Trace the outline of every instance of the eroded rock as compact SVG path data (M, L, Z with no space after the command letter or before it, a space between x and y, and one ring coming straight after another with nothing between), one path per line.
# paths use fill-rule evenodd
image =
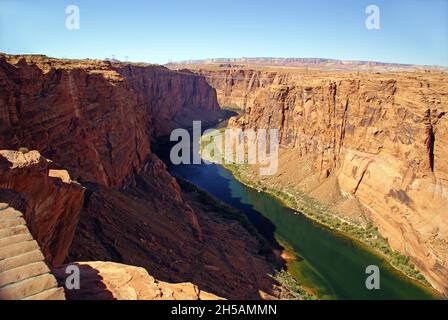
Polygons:
M217 296L203 291L195 285L191 283L171 283L160 281L149 275L145 269L133 266L110 262L95 261L93 262L80 262L69 264L79 267L80 273L80 286L79 290L66 290L67 299L72 300L175 300L222 300ZM54 271L61 286L64 286L68 275L64 272L66 266L62 266Z
M58 265L62 263L68 254L79 218L83 202L84 188L76 182L71 181L67 171L55 170L50 169L51 162L44 158L36 151L23 152L6 150L0 150L0 162L4 164L0 168L0 202L4 202L23 211L25 220L32 234L39 244L48 262L52 265Z

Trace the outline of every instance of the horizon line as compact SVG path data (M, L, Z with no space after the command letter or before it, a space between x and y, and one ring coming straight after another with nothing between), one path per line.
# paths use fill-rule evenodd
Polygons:
M54 56L43 53L14 53L0 52L0 55L30 56L44 56L51 58L65 60L115 60L120 62L137 63L157 64L162 66L172 64L186 64L196 62L211 60L216 60L217 63L220 60L241 60L248 59L246 60L263 59L281 59L285 60L289 59L320 60L327 60L330 62L362 63L368 63L388 65L398 65L404 67L428 67L444 69L448 69L448 65L428 64L420 64L396 62L390 62L374 60L350 59L345 59L321 57L317 57L283 56L247 56L233 57L201 58L174 60L167 59L169 62L161 63L152 62L149 60L122 60L116 57L93 58L87 57L78 57L68 58L64 56Z

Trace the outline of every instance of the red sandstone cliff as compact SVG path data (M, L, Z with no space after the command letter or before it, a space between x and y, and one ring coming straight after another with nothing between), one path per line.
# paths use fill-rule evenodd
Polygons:
M197 286L187 282L173 284L157 280L142 268L110 262L74 262L70 264L80 268L80 290L64 290L67 276L66 269L67 265L60 265L65 259L71 246L82 208L85 188L71 180L67 170L50 169L52 162L42 157L36 150L27 152L0 150L0 204L2 223L2 238L0 274L1 295L0 300L22 299L49 300L69 299L73 300L112 299L126 300L209 299L222 299L217 296L203 291ZM58 277L60 288L48 267L46 261L52 268L51 272ZM12 208L18 208L24 212L23 220L20 212ZM168 175L168 183L173 182L173 178ZM32 235L27 234L30 227ZM25 225L19 224L21 219ZM8 214L9 218L4 217Z
M44 155L58 163L62 163L76 179L94 182L107 186L117 187L122 185L134 172L138 172L143 166L146 158L150 152L150 140L152 134L158 135L165 134L179 122L178 118L209 120L217 116L219 109L214 90L202 78L177 74L159 66L145 66L113 64L101 61L83 60L78 61L60 60L39 56L0 56L0 93L0 146L4 149L16 149L22 146L38 150Z
M272 271L265 258L259 254L262 245L239 224L222 218L212 207L201 203L194 192L183 193L176 181L166 170L164 165L150 150L151 139L167 133L173 127L188 125L190 120L214 120L220 113L214 89L201 77L177 73L160 66L119 64L89 60L60 60L39 56L0 56L0 149L25 147L37 150L54 161L55 165L68 169L71 175L86 188L83 207L81 211L79 222L67 261L99 260L112 261L144 267L150 274L163 281L192 282L207 291L228 298L260 298L259 290L270 291L273 283L268 274Z
M169 134L172 129L180 127L191 127L193 120L211 121L216 119L219 115L220 108L217 102L215 90L206 82L205 78L189 75L190 72L186 70L181 73L177 73L159 66L147 67L129 65L118 67L117 71L126 79L131 92L136 93L146 108L151 121L151 128L154 135L159 136Z
M52 162L44 158L36 151L25 152L0 150L0 204L2 223L2 238L0 274L1 295L0 300L20 299L45 300L73 299L77 300L108 299L131 300L203 299L220 299L219 297L203 291L197 286L187 282L174 284L156 280L145 269L111 262L74 262L69 265L79 266L81 284L79 290L64 290L67 275L66 270L67 265L61 265L69 251L77 225L83 202L84 188L72 181L66 170L50 169ZM49 263L59 280L59 289L55 280L45 262ZM25 213L22 220L25 225L20 224L21 213L13 208L18 208ZM32 235L27 234L30 227Z
M261 68L229 68L203 65L192 68L206 76L211 85L216 88L221 105L238 106L246 112L231 121L230 126L245 128L280 128L281 149L278 175L264 179L281 187L288 187L305 192L331 206L336 212L361 223L373 222L387 239L393 248L409 256L416 266L439 291L448 294L448 146L448 85L446 73L434 72L372 73L310 71L297 69Z

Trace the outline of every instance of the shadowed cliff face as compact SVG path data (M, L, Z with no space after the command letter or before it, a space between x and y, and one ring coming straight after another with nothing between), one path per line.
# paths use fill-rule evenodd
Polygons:
M229 126L243 128L279 128L281 145L279 165L279 172L275 176L264 178L266 182L303 191L329 205L338 213L360 223L373 222L387 239L393 248L409 256L416 266L439 291L448 294L448 179L448 119L446 115L448 103L448 85L446 73L434 72L369 73L357 72L333 72L264 68L219 68L215 66L196 66L192 69L206 76L211 85L216 88L221 105L238 106L246 112L231 121Z
M222 218L214 209L202 204L194 194L186 194L179 190L180 200L173 194L165 192L175 180L166 172L165 177L155 176L154 170L149 166L144 172L137 176L135 186L131 186L122 191L95 185L87 185L86 200L77 232L68 258L68 262L97 260L117 262L144 267L151 275L160 280L174 283L185 282L193 283L203 290L225 298L242 299L259 299L259 290L270 293L273 281L267 274L273 272L264 257L260 255L261 244L242 227L238 222Z
M61 60L38 56L5 56L0 56L0 149L16 149L20 147L34 148L66 170L86 188L83 206L69 255L68 261L107 260L144 267L159 280L181 282L189 281L207 291L226 298L259 298L259 290L270 291L273 281L267 274L272 271L264 256L258 254L262 245L237 223L224 220L198 201L194 195L184 195L173 176L169 175L163 163L150 150L150 140L170 132L172 128L191 125L191 120L215 120L220 114L215 90L201 77L173 72L163 67L148 65L111 64L103 61L85 60ZM38 187L33 180L26 181L26 175L18 182L28 188ZM77 226L67 221L66 230L72 230Z
M216 92L206 81L203 77L198 77L185 70L181 73L177 73L159 66L157 67L140 67L131 65L121 66L116 68L117 72L126 79L131 92L136 94L145 107L151 121L151 132L156 136L168 135L173 129L181 127L192 127L192 120L201 120L205 122L209 121L216 120L219 115L220 108L217 102Z
M99 183L106 186L119 187L134 173L141 169L150 151L150 139L152 135L167 134L172 128L188 124L179 122L179 118L202 120L208 120L216 118L219 111L215 91L201 78L177 74L159 66L138 66L111 64L101 61L67 61L38 56L1 56L0 61L0 75L2 91L0 97L0 146L4 149L16 149L22 146L38 150L45 156L64 165L76 179Z

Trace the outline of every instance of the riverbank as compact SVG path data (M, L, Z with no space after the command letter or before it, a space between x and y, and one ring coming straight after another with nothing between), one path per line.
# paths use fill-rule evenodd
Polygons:
M352 222L341 218L331 211L331 209L323 205L315 200L300 192L282 189L277 186L271 185L261 181L248 164L237 165L233 164L222 163L221 165L229 171L235 179L246 186L267 194L275 198L286 207L294 210L297 214L301 213L311 220L321 225L342 236L352 240L358 245L378 256L400 275L408 278L414 281L436 298L440 298L439 294L433 289L423 275L416 270L415 266L410 262L409 258L391 249L387 241L372 224L363 227ZM201 150L209 143L201 140Z
M305 194L296 191L295 195L285 190L281 190L273 186L264 184L257 180L255 175L248 175L249 170L245 171L248 165L242 165L226 164L221 164L240 182L247 186L268 194L277 199L284 205L294 210L299 214L303 214L310 219L346 237L358 242L380 256L393 267L404 275L418 282L438 297L440 296L433 288L425 278L415 267L410 261L409 257L405 256L394 250L390 247L386 239L381 235L376 227L371 224L364 228L340 217L335 214L328 208Z

